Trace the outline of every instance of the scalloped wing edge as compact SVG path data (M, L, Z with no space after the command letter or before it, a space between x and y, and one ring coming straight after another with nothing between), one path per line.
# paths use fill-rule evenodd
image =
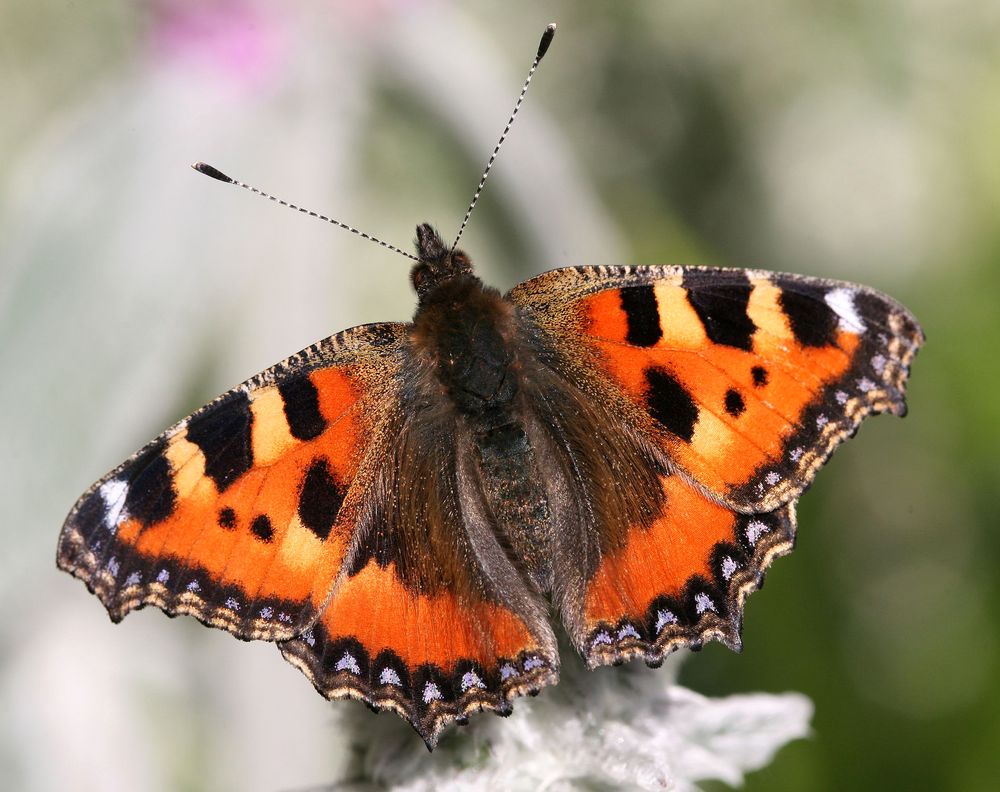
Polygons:
M822 399L802 414L803 431L789 437L785 444L790 459L798 472L794 477L788 476L788 471L766 464L758 469L747 484L730 491L726 500L757 499L753 511L772 511L783 504L799 498L842 442L856 434L866 417L887 412L902 418L907 414L905 395L910 367L926 337L910 313L893 301L894 309L888 316L888 332L878 333L878 340L885 352L861 358L841 378L825 387ZM776 476L781 480L776 484L768 483L768 476Z
M295 639L277 643L286 660L301 671L321 695L330 700L351 699L361 701L375 711L387 710L395 712L412 726L431 751L436 746L443 730L451 724L467 725L471 714L479 712L493 712L502 717L508 717L513 711L512 699L525 695L536 696L543 687L557 684L559 677L558 656L548 657L538 650L523 651L515 659L500 659L494 672L486 672L477 664L460 660L453 665L450 674L430 664L413 669L403 667L399 661L383 666L379 680L375 681L376 670L384 653L371 661L362 647L356 645L342 655L339 647L332 651L338 657L332 673L326 671L314 648L321 627L317 625ZM387 681L384 676L388 670L392 675ZM337 647L337 641L328 646Z
M292 638L316 617L312 608L303 608L302 603L286 602L274 599L254 600L253 617L241 615L242 606L246 604L244 593L235 586L219 586L213 583L210 574L195 567L181 565L170 559L159 559L155 565L159 576L148 582L120 582L113 569L119 562L115 555L102 565L96 556L101 546L89 547L76 529L65 533L59 547L58 567L83 582L105 607L112 622L119 623L132 611L154 605L171 618L184 615L193 617L206 626L226 630L241 640L278 641ZM187 581L179 591L168 585L179 577ZM226 603L214 606L211 601ZM166 572L165 580L158 578ZM289 612L298 613L294 619Z

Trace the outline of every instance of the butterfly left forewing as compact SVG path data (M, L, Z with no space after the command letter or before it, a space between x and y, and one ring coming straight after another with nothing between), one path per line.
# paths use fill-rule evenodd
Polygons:
M187 614L246 639L291 638L316 616L344 558L354 522L353 513L371 475L380 427L389 420L388 410L395 404L403 326L384 324L351 329L324 341L256 376L175 425L97 483L75 504L60 535L57 564L85 582L117 621L131 610L152 603L172 615Z

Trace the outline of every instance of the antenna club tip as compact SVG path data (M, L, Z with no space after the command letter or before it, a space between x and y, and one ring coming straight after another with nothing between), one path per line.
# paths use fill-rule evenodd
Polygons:
M234 183L233 179L212 166L200 161L199 162L193 163L191 167L195 170L207 176L226 183Z
M557 26L554 21L546 26L540 41L536 58L539 60L545 55L554 37Z

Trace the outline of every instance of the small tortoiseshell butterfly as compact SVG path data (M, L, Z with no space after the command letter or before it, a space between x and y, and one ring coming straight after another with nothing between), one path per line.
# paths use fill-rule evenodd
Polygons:
M739 649L743 605L773 559L794 546L796 500L837 445L871 412L904 413L904 382L923 335L912 314L885 294L854 284L763 271L689 267L573 267L547 272L501 294L478 280L468 256L424 224L417 227L417 260L410 277L420 300L412 323L369 324L335 334L250 379L172 427L93 486L71 510L59 539L58 566L86 582L116 620L150 603L171 615L188 614L243 639L272 640L327 698L351 697L401 714L432 747L443 726L482 709L508 714L512 699L558 681L559 659L550 605L576 648L592 667L640 657L653 667L670 651L714 640ZM531 72L553 36L549 26ZM200 163L207 174L244 186Z

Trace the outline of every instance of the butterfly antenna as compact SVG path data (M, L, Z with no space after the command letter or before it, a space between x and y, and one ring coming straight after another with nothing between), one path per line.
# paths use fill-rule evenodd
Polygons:
M507 137L527 91L532 78L536 70L547 51L554 37L556 30L556 23L550 23L545 29L541 38L536 55L530 68L516 103L504 129L488 161L454 241L450 251L455 250L479 198L502 145Z
M366 233L345 223L285 201L248 184L232 178L212 166L202 162L192 164L193 169L214 179L246 189L255 194L264 197L281 205L332 224L412 260L420 262L416 256Z

